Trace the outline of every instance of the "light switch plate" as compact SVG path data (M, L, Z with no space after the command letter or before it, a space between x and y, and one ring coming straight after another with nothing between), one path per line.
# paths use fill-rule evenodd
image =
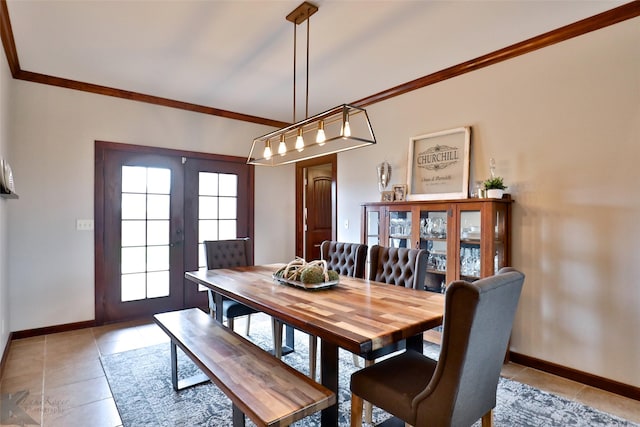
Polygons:
M76 230L79 231L93 231L94 229L94 220L92 219L77 219L76 222Z

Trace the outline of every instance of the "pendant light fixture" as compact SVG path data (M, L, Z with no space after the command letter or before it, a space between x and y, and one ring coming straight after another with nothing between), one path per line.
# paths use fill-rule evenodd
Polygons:
M246 164L274 166L287 164L374 144L376 143L372 128L366 110L353 105L343 104L309 118L308 115L309 69L309 27L310 17L318 11L318 7L308 2L304 2L289 14L286 19L294 24L293 111L293 124L254 139L248 159ZM307 21L306 58L306 99L305 119L300 121L296 122L296 45L297 25ZM271 145L271 140L279 141L277 154L273 153Z

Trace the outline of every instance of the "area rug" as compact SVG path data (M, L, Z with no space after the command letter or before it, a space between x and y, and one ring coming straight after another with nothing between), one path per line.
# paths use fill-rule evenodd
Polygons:
M167 343L101 357L101 361L124 426L128 427L193 426L226 427L231 425L231 401L214 385L209 383L177 392L172 389L169 356L171 346ZM501 377L497 395L497 405L494 411L495 426L507 427L526 426L536 427L545 426L590 426L640 426L581 404ZM339 426L348 426L350 414L349 376L356 368L351 354L340 349L339 372ZM308 373L308 335L295 331L295 352L285 356L283 360L300 371ZM267 322L252 322L250 339L258 345L266 349L271 347L271 333ZM181 378L196 373L199 369L179 350L179 373ZM297 427L320 427L319 413L292 424ZM375 407L374 412L374 423L378 424L390 416ZM425 354L436 358L439 350L437 346L425 343ZM255 425L247 420L249 426Z

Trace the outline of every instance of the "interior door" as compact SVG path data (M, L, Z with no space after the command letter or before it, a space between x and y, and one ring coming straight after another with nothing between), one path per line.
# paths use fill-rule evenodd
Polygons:
M320 244L325 240L336 240L336 218L337 158L336 154L296 163L296 255L312 261L320 258Z
M305 208L306 216L305 247L305 256L310 260L320 259L320 246L323 240L331 240L332 232L332 181L331 164L326 164L306 168L306 175Z
M190 307L207 307L207 294L191 283L185 284L184 272L205 266L201 241L253 236L253 167L245 164L245 159L241 158L119 144L96 142L95 246L96 256L96 320L98 324L148 316L154 313Z

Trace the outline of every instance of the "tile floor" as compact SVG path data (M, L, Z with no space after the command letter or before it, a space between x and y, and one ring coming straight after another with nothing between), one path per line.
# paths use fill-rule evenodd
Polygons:
M3 405L8 405L1 411L3 415L0 425L28 425L78 427L116 427L122 424L99 360L100 355L120 352L168 341L166 335L153 323L136 321L17 340L12 343L3 377L0 381L0 393ZM583 403L640 424L640 401L626 398L569 380L519 365L511 363L503 368L504 376ZM24 422L6 420L7 408L15 405L19 410L13 414ZM236 322L236 331L244 331L243 321Z

